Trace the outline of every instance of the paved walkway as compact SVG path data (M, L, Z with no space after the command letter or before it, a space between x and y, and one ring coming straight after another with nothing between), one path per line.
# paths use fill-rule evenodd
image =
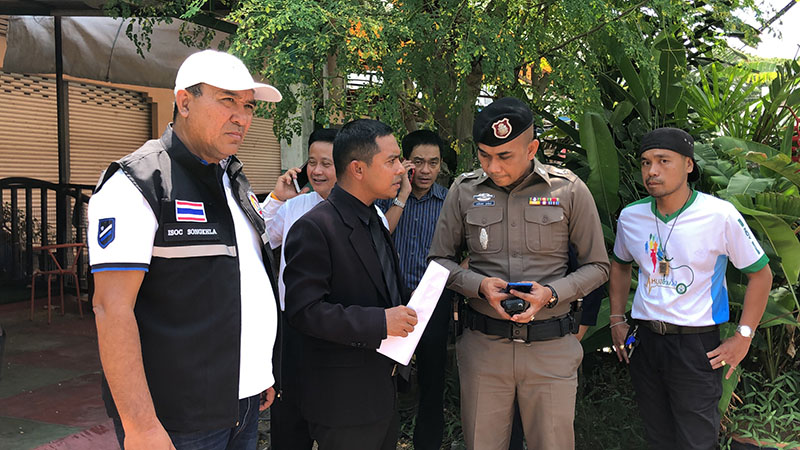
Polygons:
M82 320L78 315L74 297L66 296L66 315L62 316L54 310L52 324L47 324L46 311L40 308L47 300L38 300L34 322L29 320L29 302L22 302L0 305L0 323L8 334L0 374L0 449L9 450L25 449L118 450L113 428L105 412L100 391L100 377L101 369L97 347L96 329L91 311L84 311L85 316Z

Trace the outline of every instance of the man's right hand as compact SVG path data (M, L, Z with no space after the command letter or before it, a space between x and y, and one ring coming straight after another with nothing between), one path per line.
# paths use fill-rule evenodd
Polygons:
M408 160L404 160L402 163L405 173L405 174L401 179L401 186L398 192L397 198L404 202L408 200L408 198L412 191L412 187L411 182L407 174L409 170L416 168L412 161Z
M300 193L297 192L294 186L294 181L297 177L298 173L300 173L300 168L293 168L288 170L277 179L275 187L273 191L274 196L278 198L281 201L285 201L294 197L300 194L310 192L308 187L303 187Z
M414 327L417 323L417 317L416 312L412 309L402 305L386 309L385 313L387 332L387 336L396 336L405 337L414 330Z
M148 427L140 429L133 427L124 427L125 435L124 444L125 450L176 450L169 436L166 431L157 420L156 423Z
M504 320L511 320L511 317L506 313L501 304L500 301L513 297L504 291L508 283L508 282L496 277L487 277L482 280L479 288L479 292L500 315Z
M621 362L624 360L627 364L629 361L627 351L624 345L630 326L626 323L621 323L620 325L616 325L611 328L612 341L619 360ZM615 322L611 321L611 325L622 322L622 320Z

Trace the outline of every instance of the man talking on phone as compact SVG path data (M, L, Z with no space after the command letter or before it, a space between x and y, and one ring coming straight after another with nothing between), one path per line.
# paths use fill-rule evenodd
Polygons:
M463 318L466 328L456 344L461 385L462 424L467 449L508 450L515 398L519 407L528 449L574 449L573 426L578 367L584 354L580 342L571 335L578 332L579 320L572 304L606 281L609 268L599 217L591 195L585 184L573 172L540 163L534 158L539 146L533 126L533 114L526 104L515 98L502 98L485 107L475 118L473 133L481 169L460 175L450 188L439 218L428 258L451 270L447 287L464 295L469 303ZM574 245L578 264L577 270L568 274L568 247ZM506 292L509 282L530 282L530 293L514 289ZM503 308L501 301L521 298L523 310ZM469 265L466 269L459 265L464 250L468 251Z
M336 174L332 156L333 142L337 133L336 129L328 128L314 131L309 138L308 159L304 167L290 169L277 180L275 188L261 205L271 248L276 249L280 247L280 257L278 281L279 298L281 309L285 309L285 286L283 280L283 273L286 265L283 244L284 239L294 222L323 200L327 198L336 182ZM277 398L271 409L271 445L274 450L311 450L314 441L309 437L308 425L300 411L297 396L297 366L300 355L300 338L295 329L291 327L282 314L282 348L280 365L281 375ZM314 190L310 192L305 183L309 183Z
M403 165L407 172L397 196L393 199L377 200L376 205L385 212L399 256L400 268L407 288L410 292L416 289L426 269L426 259L439 215L448 190L436 182L441 169L444 143L435 132L428 130L416 130L402 139ZM452 311L452 291L445 289L415 351L419 400L413 438L414 448L418 450L438 450L442 445L444 426L444 393L447 356L448 322Z

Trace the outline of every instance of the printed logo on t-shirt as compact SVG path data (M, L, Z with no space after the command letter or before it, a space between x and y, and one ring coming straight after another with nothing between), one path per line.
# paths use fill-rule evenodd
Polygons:
M97 241L101 248L106 248L115 238L115 218L104 218L99 220L98 226L98 230Z
M175 205L176 221L181 222L207 222L206 214L204 208L204 204L201 202L195 202L175 199Z
M645 244L646 250L649 254L652 265L652 270L646 284L648 295L654 287L658 288L673 289L679 294L685 294L694 281L694 272L689 265L679 265L664 252L663 248L658 239L655 235L650 234L648 242Z

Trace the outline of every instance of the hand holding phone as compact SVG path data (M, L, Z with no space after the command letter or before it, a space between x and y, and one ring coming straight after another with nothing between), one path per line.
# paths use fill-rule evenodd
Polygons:
M297 193L301 193L302 188L309 182L309 178L307 172L308 161L306 161L300 169L297 174L297 178L293 178L294 187Z
M509 282L506 287L505 290L506 293L510 293L511 290L515 290L521 292L530 293L532 287L532 283Z

